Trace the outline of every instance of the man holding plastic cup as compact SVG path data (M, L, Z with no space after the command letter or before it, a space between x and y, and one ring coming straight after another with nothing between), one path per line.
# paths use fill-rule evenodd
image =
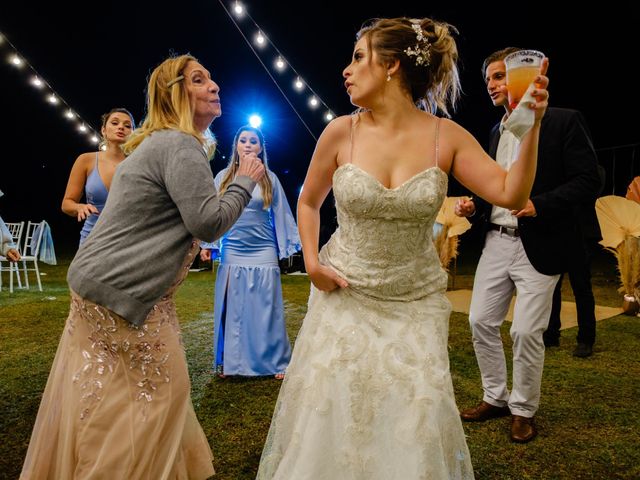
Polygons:
M533 419L538 409L545 348L542 335L549 321L552 297L559 275L567 270L569 258L579 241L573 208L594 196L599 187L596 155L581 114L575 110L548 108L541 122L537 170L530 199L522 209L511 211L490 205L479 198L461 202L455 207L456 214L467 217L484 229L484 246L475 276L469 319L471 327L474 347L482 378L483 398L478 406L460 411L464 421L481 421L511 415L510 440L520 443L530 442L538 433ZM507 88L506 56L515 53L518 58L530 57L542 60L543 55L509 47L492 54L483 62L483 74L493 105L505 109L504 118L492 129L489 152L503 168L508 170L514 162L519 144L518 125L530 122L530 111L525 105L531 93L513 93L510 104ZM514 291L517 295L510 333L513 343L513 379L511 392L507 387L507 370L500 330ZM523 88L533 90L538 70Z

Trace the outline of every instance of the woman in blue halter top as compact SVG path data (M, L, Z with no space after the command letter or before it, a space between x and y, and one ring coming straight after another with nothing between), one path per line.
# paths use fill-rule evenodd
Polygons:
M101 134L103 138L104 149L96 152L88 152L80 155L75 161L71 171L62 203L62 211L68 215L77 218L78 222L85 221L80 234L80 245L84 242L96 223L107 199L109 187L117 166L126 157L121 147L129 137L135 125L132 114L124 108L115 108L102 115ZM80 203L84 191L85 203Z

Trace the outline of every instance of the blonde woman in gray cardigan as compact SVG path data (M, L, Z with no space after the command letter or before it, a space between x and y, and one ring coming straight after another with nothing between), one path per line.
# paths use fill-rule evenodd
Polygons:
M190 398L190 384L179 325L172 296L199 248L196 239L213 242L232 226L250 200L252 191L265 172L255 154L242 157L239 175L222 196L218 195L212 182L207 152L212 153L215 145L208 127L221 113L219 89L207 70L190 54L167 59L154 70L149 79L147 117L124 146L130 155L117 168L106 204L88 240L82 244L68 270L68 280L72 296L71 309L38 413L21 478L103 478L204 479L213 475L212 454L206 438L196 418Z

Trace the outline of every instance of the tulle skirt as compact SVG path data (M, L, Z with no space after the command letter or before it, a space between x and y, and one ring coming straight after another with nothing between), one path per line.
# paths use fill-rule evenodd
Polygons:
M279 395L257 478L263 480L415 480L473 479L473 470L453 391L447 350L450 304L441 291L414 302L384 301L358 294L350 288L326 293L312 289L308 312L295 344L292 359Z
M213 475L212 454L206 437L196 417L190 398L190 382L174 302L170 299L164 299L156 305L142 327L136 328L109 310L83 299L72 292L71 308L45 389L20 479L93 479L205 479Z

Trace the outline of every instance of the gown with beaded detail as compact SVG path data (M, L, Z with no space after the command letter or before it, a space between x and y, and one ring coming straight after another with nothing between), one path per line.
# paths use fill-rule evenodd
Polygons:
M141 327L135 327L114 313L71 292L71 308L45 389L20 478L61 480L72 479L205 479L213 475L212 454L206 437L195 415L190 396L190 382L173 295L186 275L198 249L198 242L194 241L177 278L168 291L153 308Z
M447 275L441 267L432 239L432 227L447 190L447 175L438 167L436 150L436 165L419 173L397 188L388 189L366 171L351 163L339 166L332 177L339 227L319 254L320 262L337 270L350 283L348 288L323 293L312 286L307 313L295 344L292 359L279 395L257 476L258 480L407 480L473 479L473 470L453 391L448 358L448 329L451 306L446 297Z

